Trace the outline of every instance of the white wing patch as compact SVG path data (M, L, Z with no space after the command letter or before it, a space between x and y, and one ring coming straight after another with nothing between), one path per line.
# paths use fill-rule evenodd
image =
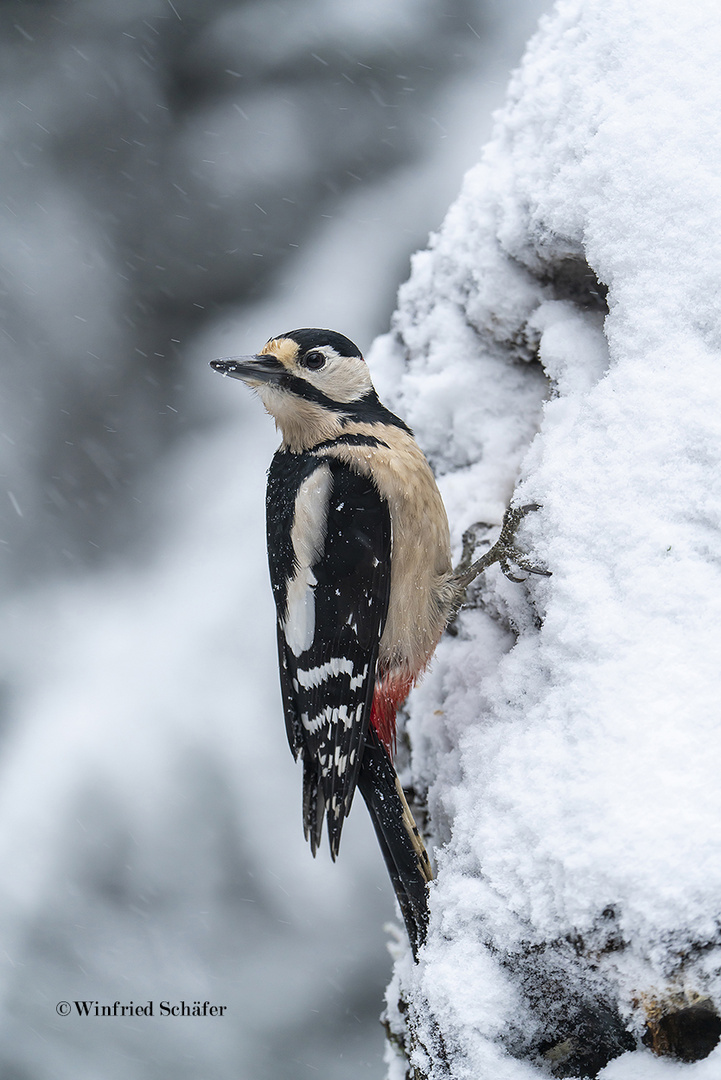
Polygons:
M315 631L315 601L314 586L318 583L310 568L322 554L325 543L328 505L332 480L332 475L328 464L323 464L304 480L297 492L291 537L297 568L287 588L287 613L283 623L283 630L288 646L297 658L312 644Z
M317 582L315 577L309 567L300 567L289 584L287 591L287 615L283 625L285 638L294 655L298 657L311 645L315 631L315 600L313 588Z

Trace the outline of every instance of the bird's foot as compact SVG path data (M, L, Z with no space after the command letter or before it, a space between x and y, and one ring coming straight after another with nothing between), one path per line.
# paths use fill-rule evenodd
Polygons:
M454 620L458 610L465 600L466 590L477 577L491 566L498 563L504 575L513 582L520 583L527 578L516 576L510 567L519 568L529 574L551 576L551 572L545 568L537 565L516 545L515 538L518 527L527 514L540 508L538 504L533 503L518 507L509 507L505 512L498 540L478 559L474 561L473 556L479 541L478 532L492 527L484 523L476 523L463 534L463 545L461 558L453 576L458 590L458 603L450 623Z

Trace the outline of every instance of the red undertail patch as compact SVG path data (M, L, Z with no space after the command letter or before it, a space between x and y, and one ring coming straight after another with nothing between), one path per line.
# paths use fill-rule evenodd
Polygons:
M409 693L414 680L411 676L402 677L386 675L377 682L375 687L370 718L370 722L393 759L396 743L396 717L397 709L405 700Z

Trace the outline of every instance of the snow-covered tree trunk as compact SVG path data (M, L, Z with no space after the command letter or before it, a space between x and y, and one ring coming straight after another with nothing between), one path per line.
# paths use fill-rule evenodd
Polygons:
M405 778L426 805L439 871L432 891L430 935L418 966L400 949L388 995L389 1077L525 1080L543 1075L633 1080L684 1075L692 1059L694 1080L721 1077L721 1020L721 730L718 688L721 648L721 16L716 0L561 0L530 44L490 143L429 249L416 257L390 335L377 341L371 357L382 393L412 426L436 468L459 550L462 531L475 521L499 522L507 501L542 504L521 528L524 545L553 572L515 585L494 568L479 585L410 705L406 728L410 753Z

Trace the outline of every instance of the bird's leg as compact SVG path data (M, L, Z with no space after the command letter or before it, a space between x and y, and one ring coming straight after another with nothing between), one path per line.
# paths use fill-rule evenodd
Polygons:
M473 555L478 542L477 535L478 529L490 527L483 523L478 523L470 527L463 535L463 546L461 558L453 574L453 580L457 590L457 599L448 626L452 624L460 608L465 601L466 591L475 578L497 562L503 573L509 580L519 583L526 579L513 575L509 563L529 573L545 576L551 576L551 572L534 564L524 552L516 546L515 535L522 520L530 512L540 509L538 504L532 503L519 507L508 507L504 515L500 534L497 541L478 559L473 562Z
M462 540L462 551L460 560L454 570L454 577L457 578L465 574L469 569L473 562L473 556L479 543L478 533L482 530L484 531L492 529L495 526L486 522L476 522L463 533Z

